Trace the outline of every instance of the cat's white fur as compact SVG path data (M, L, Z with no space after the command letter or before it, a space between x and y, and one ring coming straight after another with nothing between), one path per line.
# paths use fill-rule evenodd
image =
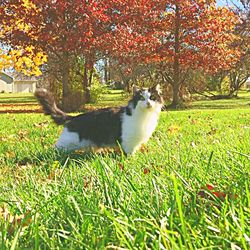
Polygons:
M67 151L71 151L80 149L87 148L95 147L94 143L90 140L82 139L80 142L78 133L69 131L70 130L66 127L65 127L62 132L60 137L55 145L56 148L61 149Z
M122 133L121 135L122 141L121 145L126 154L132 154L144 143L146 143L152 134L156 127L159 116L162 106L160 103L150 100L150 94L148 91L144 91L143 94L145 100L141 101L142 100L138 101L136 108L134 109L131 104L132 115L131 116L124 113L122 117ZM85 148L95 147L96 145L92 141L83 139L84 140L79 141L79 137L77 133L69 131L67 127L65 127L62 133L55 146L59 149L68 150L75 150Z
M139 101L135 109L132 109L132 116L128 116L125 112L123 116L122 129L122 147L125 152L129 154L133 154L143 143L146 143L152 134L156 127L162 105L159 103L150 100L150 94L147 90L143 94L145 100Z

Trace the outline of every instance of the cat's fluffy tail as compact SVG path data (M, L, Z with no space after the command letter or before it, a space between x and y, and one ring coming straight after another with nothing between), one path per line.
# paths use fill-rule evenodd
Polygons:
M53 95L45 89L41 88L42 89L37 89L34 94L43 108L45 116L46 115L50 115L56 124L61 125L65 123L73 118L73 116L68 115L58 108L56 105Z

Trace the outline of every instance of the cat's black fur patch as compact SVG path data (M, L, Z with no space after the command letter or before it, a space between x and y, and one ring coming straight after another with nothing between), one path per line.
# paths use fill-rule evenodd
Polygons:
M76 132L79 136L79 140L85 139L86 140L90 140L94 142L97 146L114 145L118 142L121 143L121 117L125 110L124 106L119 108L110 108L102 109L95 111L89 112L75 117L65 125L69 130L71 132Z
M156 86L149 88L149 92L151 93L151 97L154 97L155 100L160 103L163 104L164 102L163 98L160 92L158 90L157 92Z
M127 107L126 108L126 113L128 116L132 116L132 112L131 108Z
M137 90L134 94L133 99L128 103L132 103L134 109L135 109L139 100L141 100L142 96L142 92L140 89L138 92Z
M47 115L51 115L52 118L56 124L61 125L65 123L65 122L70 120L74 117L65 113L57 107L53 95L52 97L51 93L44 89L37 89L34 95L35 95L37 99L43 108L44 114Z

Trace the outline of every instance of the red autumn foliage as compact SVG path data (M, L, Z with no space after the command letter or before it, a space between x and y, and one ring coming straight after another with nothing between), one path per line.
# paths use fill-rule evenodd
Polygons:
M10 44L15 45L31 44L43 49L44 51L69 52L73 51L87 53L97 49L114 54L121 59L130 59L149 62L160 61L175 62L177 55L178 63L184 67L190 65L213 71L219 68L228 67L228 63L234 62L237 58L236 50L227 46L235 39L232 31L239 18L227 8L219 8L215 6L215 0L189 0L179 1L167 0L163 1L159 0L120 0L86 1L82 0L66 1L53 1L29 0L35 7L30 10L23 4L24 0L2 0L0 7L1 25L8 25L13 28L3 36ZM30 29L21 29L15 23L17 19L22 21L30 27Z
M44 51L48 54L52 53L58 56L62 63L62 72L64 72L65 88L64 96L68 95L67 84L69 56L73 55L85 55L85 68L92 68L97 53L101 52L117 58L122 63L156 63L162 72L168 71L164 78L173 86L173 104L177 105L179 101L179 93L189 71L195 69L212 72L222 69L227 69L238 61L240 54L239 49L232 45L237 38L233 33L235 25L239 22L238 16L225 7L216 7L216 0L104 0L100 1L94 0L87 1L83 0L68 1L64 0L30 0L31 7L24 4L25 0L2 0L0 4L0 27L9 26L8 31L3 34L2 40L14 47L17 46L32 45ZM88 90L86 72L85 76L84 91ZM26 25L25 29L17 23L17 19Z
M173 0L167 0L165 1L137 1L137 6L124 1L132 7L127 7L128 14L123 16L128 19L123 23L118 22L118 24L108 40L112 50L109 49L118 60L128 63L155 63L166 82L172 85L173 95L173 107L177 106L180 101L180 90L191 70L200 70L210 72L215 72L222 69L228 69L238 61L240 57L240 51L237 46L233 46L239 38L234 33L235 26L239 21L239 17L225 7L216 7L216 0ZM117 19L122 18L122 12L119 12Z
M192 0L176 1L171 0L161 1L128 1L118 1L116 7L120 12L113 16L112 20L116 25L113 31L108 34L109 38L108 42L117 57L123 60L154 62L166 62L173 63L177 61L182 68L188 67L192 64L192 68L202 68L202 70L215 71L221 68L228 68L233 63L237 61L239 56L239 50L229 45L237 38L232 32L234 30L235 24L239 22L239 18L231 11L227 7L217 8L215 0Z

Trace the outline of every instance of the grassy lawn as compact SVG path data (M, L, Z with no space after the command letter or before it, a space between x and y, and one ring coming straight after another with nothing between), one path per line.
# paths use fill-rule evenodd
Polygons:
M60 153L52 148L62 128L54 125L49 118L39 114L1 114L0 131L0 243L1 249L224 249L249 249L250 239L250 195L249 191L250 145L250 96L246 95L235 107L233 103L220 102L213 107L210 101L193 104L192 110L162 112L158 127L145 149L128 158L116 153L96 154L86 154L78 152L71 154ZM112 97L107 96L106 103L114 103ZM205 187L209 184L215 186L212 192ZM119 95L119 104L127 97ZM230 110L223 108L230 106Z
M238 97L233 99L211 100L203 100L195 101L190 104L190 107L194 109L235 109L239 108L250 109L250 92L244 91L240 91Z
M32 93L22 93L16 94L10 93L4 94L0 93L0 113L13 112L13 113L32 112L40 112L41 110L34 97ZM207 99L195 101L186 104L189 109L250 109L250 92L244 91L239 91L239 97L237 98L225 100L209 100ZM121 106L126 104L129 99L129 95L120 90L112 90L108 93L103 95L102 99L97 103L92 104L88 104L83 107L83 111L106 107L117 106Z
M30 103L35 104L36 102L35 98L34 98L32 93L0 93L0 104L11 104Z
M41 109L37 102L32 93L17 93L19 94L13 93L0 93L0 113L7 113L5 112L14 113L32 113L37 112L35 113L41 112ZM120 106L125 105L127 101L130 97L122 91L120 90L112 90L108 93L103 95L102 100L101 99L98 103L92 104L88 104L83 107L83 111L101 108L106 107L116 106Z
M4 113L8 112L13 113L26 113L30 112L31 113L36 112L40 112L40 108L34 97L32 93L17 93L19 94L13 93L0 93L0 113Z

